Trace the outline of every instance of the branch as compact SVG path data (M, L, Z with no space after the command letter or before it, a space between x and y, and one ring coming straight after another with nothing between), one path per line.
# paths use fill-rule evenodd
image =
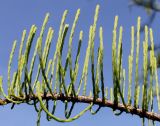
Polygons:
M145 0L132 0L133 4L134 4L148 8L149 8L155 11L160 11L160 3L155 1L156 0L143 1Z
M140 116L141 118L145 118L144 117L151 120L156 121L160 121L160 114L152 112L148 112L138 108L136 108L132 106L131 105L127 106L127 110L126 108L123 104L119 103L116 106L112 101L108 100L103 101L101 98L97 98L95 101L93 97L85 96L79 96L75 97L71 96L66 96L63 94L53 93L53 98L52 95L49 93L45 95L43 94L41 94L42 99L45 100L56 100L72 102L82 103L86 103L89 104L94 103L94 105L97 105L103 107L107 107L111 108L115 110L119 110L119 111L128 113ZM32 95L28 95L26 96L25 96L23 101L27 101L36 100L38 99L37 95L31 96ZM9 100L5 99L0 99L0 105L5 105L11 103ZM13 100L21 101L23 100L14 97Z
M138 66L139 62L140 36L140 17L138 17L137 24L137 31L135 32L132 26L131 37L132 44L131 49L131 53L128 57L129 61L129 75L128 83L129 81L128 92L128 99L124 101L125 91L125 80L126 76L125 71L126 70L123 66L122 37L123 29L121 25L119 32L119 38L117 37L118 23L118 16L115 17L113 32L112 49L112 63L113 87L110 88L110 100L105 100L105 96L107 97L108 93L108 89L107 85L104 85L103 64L103 31L101 26L99 29L99 46L95 46L96 24L98 19L99 5L96 5L95 14L93 23L90 27L88 39L88 44L84 61L84 67L81 67L79 60L80 50L83 34L82 30L79 35L79 41L77 49L76 58L75 63L71 55L74 53L72 47L72 40L80 11L78 8L70 33L68 50L66 60L61 60L64 58L61 53L66 53L63 49L65 39L69 26L65 21L68 11L65 10L61 21L55 53L50 52L50 50L54 30L49 27L45 43L43 41L43 34L50 14L47 14L42 25L40 34L36 43L34 52L32 57L29 56L37 26L33 25L29 33L24 54L22 54L23 42L25 38L25 31L23 32L22 39L19 51L18 68L13 74L12 80L10 76L13 56L15 51L16 42L14 42L10 56L8 67L8 80L7 95L4 91L3 84L3 77L0 75L0 95L1 93L0 105L5 105L11 103L14 105L10 108L13 108L15 104L26 103L34 106L38 114L37 126L39 126L40 119L42 111L46 112L47 120L53 119L59 122L70 122L81 117L88 109L93 114L97 113L101 107L105 107L112 108L114 111L119 109L120 113L124 112L137 115L144 119L145 118L150 119L153 121L160 121L160 115L156 113L153 113L153 82L156 82L156 93L158 109L160 111L159 87L158 83L157 62L154 52L154 39L152 29L148 29L147 25L145 28L145 38L143 44L143 71L144 81L143 85L140 85L138 76L140 71ZM70 107L67 102L78 103L86 103L90 105L73 117L70 118L74 105ZM58 100L64 102L65 107L64 108L65 119L61 118L55 116L56 104ZM146 83L147 81L148 41L148 35L150 38L151 43L150 58L150 66L151 72L149 88ZM90 93L94 95L91 97L86 96L87 83L87 79L89 75L89 70L91 70L92 78L92 86L90 86ZM99 105L98 109L93 113L92 106L94 105ZM136 70L133 69L133 59L136 59ZM54 100L53 107L50 107L49 100ZM98 47L98 52L96 55L93 47ZM39 58L38 65L35 64L36 56ZM135 81L132 81L132 75L136 75ZM53 58L49 59L49 54L53 54ZM79 85L75 85L78 78L79 80ZM83 96L80 96L80 91L83 91ZM134 108L131 104L131 101L134 101ZM136 57L134 57L134 50L136 50ZM136 33L136 42L133 35ZM136 49L134 49L134 41L136 44ZM27 60L31 58L31 63ZM98 98L101 93L102 98ZM36 77L32 76L35 72ZM133 87L132 83L137 85ZM97 64L95 64L95 60L97 60ZM141 91L143 95L139 95ZM124 102L128 100L128 104ZM80 73L79 69L83 71ZM149 107L151 110L148 112ZM44 49L42 46L44 43ZM79 88L76 91L75 88ZM118 40L118 46L117 43L117 38ZM82 76L79 78L78 75ZM119 103L121 101L124 103ZM94 57L97 56L97 59ZM36 106L39 105L39 108ZM49 109L52 108L52 111Z

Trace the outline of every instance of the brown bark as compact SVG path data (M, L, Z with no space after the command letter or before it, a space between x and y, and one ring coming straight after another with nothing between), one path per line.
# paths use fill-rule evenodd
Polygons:
M54 93L53 96L55 97L52 97L52 95L48 93L47 95L43 95L43 93L41 96L44 101L45 99L52 100L58 100L63 101L67 100L68 102L87 103L89 104L93 102L96 105L103 107L107 107L111 108L115 110L119 110L119 111L128 113L140 116L141 118L145 118L155 121L160 121L160 114L159 114L152 112L148 112L138 108L136 108L132 106L127 106L127 110L126 108L123 104L119 103L120 104L116 105L111 101L109 100L105 100L105 102L100 98L99 98L94 101L95 100L91 97L85 96L79 96L75 97L71 96L66 97L64 94L60 94ZM38 99L37 95L31 96L27 95L29 96L24 97L23 103L25 103L25 102ZM0 99L0 105L4 105L7 104L12 103L12 102L6 99ZM15 98L14 96L13 100L20 101L22 101L23 100L19 98Z

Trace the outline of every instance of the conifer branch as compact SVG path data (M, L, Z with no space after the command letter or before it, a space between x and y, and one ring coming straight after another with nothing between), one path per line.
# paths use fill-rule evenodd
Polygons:
M13 72L13 77L11 77L12 60L15 54L15 50L17 41L15 40L12 48L8 65L8 80L7 95L5 92L3 86L3 77L0 75L0 105L5 105L11 103L13 104L11 108L13 109L16 104L26 103L30 105L33 105L38 115L37 124L39 126L42 111L46 112L47 120L53 119L60 122L70 122L82 116L86 111L90 110L91 114L95 114L103 107L113 108L113 111L119 110L121 112L114 115L119 115L124 112L140 116L143 120L144 124L144 118L160 122L160 115L154 112L153 112L157 106L159 111L160 109L159 88L157 68L157 60L154 53L154 42L153 31L146 26L145 27L145 36L143 50L143 78L144 76L143 84L139 84L139 46L141 41L140 36L141 25L140 21L140 17L138 17L137 24L137 32L134 32L134 26L131 27L131 52L128 58L129 67L128 70L128 90L126 87L125 77L126 79L125 69L123 66L123 42L122 35L123 27L118 25L118 16L115 17L113 32L112 47L112 76L113 84L110 90L110 95L108 92L108 88L104 80L105 78L103 70L104 63L103 62L104 53L103 40L103 30L101 25L99 29L99 43L98 52L96 55L95 50L96 46L94 44L95 42L98 17L100 6L97 4L93 23L90 27L88 35L88 45L84 60L84 66L80 68L83 72L79 73L79 59L81 51L81 46L83 39L83 30L80 31L76 55L76 59L74 61L72 56L73 52L72 45L76 26L80 13L80 9L78 9L72 26L69 38L69 46L66 58L62 57L65 39L70 25L64 23L68 12L66 9L63 14L60 26L55 53L50 53L53 35L54 35L54 29L50 27L44 43L44 33L49 17L49 13L47 13L41 28L40 34L37 39L34 52L32 57L30 56L37 28L35 25L32 26L26 43L26 47L23 53L23 47L26 34L25 29L23 32L19 51L17 71ZM55 112L58 100L64 102L64 112L65 118L56 117ZM72 113L76 103L86 103L89 105L75 116ZM89 68L91 73L92 84L88 86L87 83ZM157 104L153 105L154 99L153 100L154 86L156 87L156 93ZM147 78L148 72L148 59L150 60L150 79ZM149 41L151 42L150 57L148 58L148 45ZM99 105L98 109L94 112L91 108L95 105ZM137 41L136 47L134 47L135 38L134 33L136 33ZM135 69L133 69L133 59L136 59L136 64ZM35 65L36 57L38 57L38 65ZM53 58L49 59L49 54L53 54ZM119 35L116 33L119 27ZM36 75L33 82L33 74ZM136 50L136 57L134 57L134 53ZM97 64L95 66L95 60L97 60ZM78 74L82 75L78 79ZM69 78L69 83L65 80ZM71 107L67 104L72 103ZM135 78L131 77L135 74ZM91 95L87 96L88 92ZM117 42L117 35L119 41ZM80 80L77 85L77 81ZM157 84L153 84L154 81ZM107 97L109 94L110 98ZM67 60L62 60L63 58ZM149 85L147 84L149 80ZM31 62L28 60L31 59Z

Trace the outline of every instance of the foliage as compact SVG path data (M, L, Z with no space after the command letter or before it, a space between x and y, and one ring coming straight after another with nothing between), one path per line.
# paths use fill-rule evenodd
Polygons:
M69 25L65 23L65 20L68 12L66 9L63 14L60 26L55 52L52 59L49 58L50 49L54 32L52 27L49 28L46 37L44 41L44 33L49 17L49 13L46 14L40 33L37 39L33 55L31 57L31 51L37 30L37 26L33 25L32 26L26 41L26 46L24 45L26 37L26 30L23 31L18 57L18 63L17 70L13 73L13 77L10 76L12 63L17 44L16 40L14 41L8 65L8 82L7 93L5 93L3 86L3 76L0 77L0 90L2 97L0 101L0 105L5 105L12 102L12 110L16 104L25 103L34 106L35 110L38 114L37 125L40 125L41 112L45 111L47 120L53 119L59 122L70 122L82 116L88 109L92 114L96 114L102 107L108 107L112 108L115 115L119 115L124 112L138 115L143 118L143 124L145 118L150 119L154 125L154 121L160 121L159 115L153 112L160 110L158 75L157 70L157 61L154 52L154 48L153 31L146 26L145 27L145 38L143 41L143 84L139 84L139 51L141 18L138 16L137 24L136 41L135 38L135 29L133 25L131 28L131 51L128 57L128 85L125 85L126 71L123 66L123 44L122 40L123 28L121 25L119 31L119 35L117 35L118 23L118 17L116 15L113 30L112 53L112 68L113 86L108 92L108 87L104 83L105 77L103 73L103 59L104 55L103 50L104 50L103 43L103 28L99 27L99 45L97 54L97 58L95 58L94 44L96 35L98 15L100 7L97 5L95 10L95 14L93 23L90 27L88 45L86 52L83 68L79 68L79 59L81 50L81 46L83 38L83 31L79 31L79 40L75 60L73 60L72 53L72 43L75 29L80 13L80 9L77 10L69 37L68 51L67 53L66 60L62 60L62 54L64 50L64 42L69 29ZM60 118L56 116L55 112L58 100L62 101L64 105L64 114L65 118ZM88 106L76 115L71 114L77 102L89 104ZM90 67L92 78L92 86L88 86L87 83L89 69ZM155 109L156 107L153 91L153 86L156 86L156 94L158 110ZM77 84L79 69L82 69L81 77L78 84ZM94 105L99 105L98 109L95 111L91 110ZM39 66L35 66L36 57L38 57ZM151 50L147 50L149 41L151 42ZM90 92L90 96L87 96L87 85ZM36 77L33 77L33 73L37 70ZM66 78L70 79L69 85L66 81ZM135 71L134 68L134 60L135 58ZM69 103L71 103L71 107L69 109ZM137 55L134 57L134 51ZM133 80L133 75L135 75L135 79ZM117 114L116 110L120 110ZM97 63L94 63L96 59ZM156 81L156 84L152 83ZM148 55L148 51L149 51L149 58ZM148 79L148 74L150 75ZM30 57L31 61L29 62Z

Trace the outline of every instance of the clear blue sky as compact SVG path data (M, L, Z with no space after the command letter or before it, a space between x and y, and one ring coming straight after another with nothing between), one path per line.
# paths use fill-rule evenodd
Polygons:
M67 18L66 23L72 24L76 10L79 8L81 9L80 20L79 18L76 34L82 29L84 32L84 38L81 57L85 55L86 46L88 41L88 33L89 27L93 22L94 11L97 3L100 5L100 14L98 22L98 27L103 25L104 33L104 64L105 84L109 86L112 84L111 61L111 53L112 33L113 23L115 15L119 15L119 27L121 24L124 28L123 42L124 50L124 65L127 71L127 65L128 61L127 57L129 53L130 45L130 27L136 24L138 15L142 17L142 22L145 22L147 18L147 14L143 8L133 7L130 12L128 6L130 0L67 0L5 0L1 0L0 5L0 69L0 75L4 75L4 85L6 85L7 73L7 67L9 56L11 49L13 41L17 39L19 43L23 29L27 29L27 34L32 24L36 24L39 29L47 12L51 14L48 25L53 27L55 31L53 42L53 49L55 46L56 40L58 35L58 31L61 17L65 9L69 10ZM98 114L93 116L88 112L83 116L79 119L73 122L69 123L58 123L53 120L49 122L45 119L45 113L42 114L41 126L81 126L85 125L92 126L97 126L99 125L104 126L108 125L115 126L119 125L126 126L136 126L141 125L141 119L138 117L123 113L120 117L115 116L110 108L102 108ZM11 105L4 106L0 106L0 125L11 126L35 126L36 124L37 114L32 106L24 105L16 105L14 109L10 110ZM160 25L156 25L160 23L159 15L158 13L152 25L154 32L155 38L155 42L159 42ZM13 69L16 69L17 64L13 64ZM62 113L63 109L59 108L57 110L62 111L58 114ZM98 45L98 33L96 39ZM91 82L90 78L87 83ZM79 36L75 36L76 39ZM73 44L76 45L76 43Z

